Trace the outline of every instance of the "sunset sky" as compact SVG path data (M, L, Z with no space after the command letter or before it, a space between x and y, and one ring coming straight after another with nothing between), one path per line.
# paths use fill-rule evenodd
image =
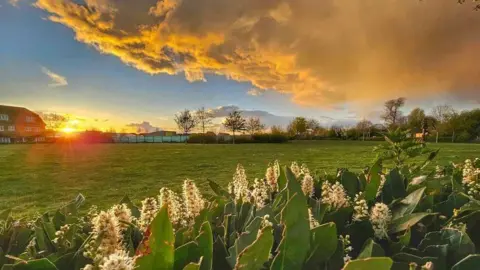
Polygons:
M184 108L193 109L203 106L212 110L220 119L234 107L244 111L246 116L260 116L268 124L287 124L291 117L298 115L315 118L327 125L335 122L350 123L366 117L378 122L384 100L402 96L407 98L406 111L419 105L427 110L435 105L447 103L460 110L480 107L480 11L474 12L470 3L459 5L456 0L419 1L415 0L205 0L0 0L0 104L23 106L33 110L69 114L78 121L78 128L121 128L141 125L148 128L175 129L173 115Z

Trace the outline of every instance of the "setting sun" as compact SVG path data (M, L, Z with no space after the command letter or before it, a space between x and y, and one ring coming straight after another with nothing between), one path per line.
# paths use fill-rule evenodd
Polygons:
M64 133L68 133L66 134L71 133L72 133L76 131L74 128L70 127L65 127L60 130Z

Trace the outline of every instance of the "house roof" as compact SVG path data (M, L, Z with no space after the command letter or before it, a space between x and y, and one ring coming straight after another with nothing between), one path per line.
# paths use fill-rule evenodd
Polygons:
M23 107L10 106L4 105L0 105L0 114L6 114L9 116L9 120L5 122L10 123L15 123L18 117L19 117L23 114L21 113L28 113L35 114L38 118L43 124L43 121L39 115Z

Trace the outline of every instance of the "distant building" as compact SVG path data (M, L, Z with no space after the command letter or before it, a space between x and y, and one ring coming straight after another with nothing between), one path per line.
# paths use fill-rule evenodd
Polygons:
M40 142L45 140L45 124L39 115L23 107L19 107L0 105L0 143L29 142Z
M157 131L149 133L144 133L141 135L148 136L175 136L176 134L176 132L174 131L165 131L161 130L163 131Z

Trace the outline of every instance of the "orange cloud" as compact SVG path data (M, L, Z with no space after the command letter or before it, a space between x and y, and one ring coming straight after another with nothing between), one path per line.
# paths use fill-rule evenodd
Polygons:
M456 0L421 1L413 0L371 0L359 1L337 0L239 0L235 1L215 0L151 0L138 1L118 0L86 0L83 5L71 0L38 0L34 5L48 12L52 21L65 25L74 31L77 40L95 47L99 52L114 55L125 63L150 74L166 73L171 74L184 73L188 81L205 80L205 73L218 74L234 80L249 82L259 89L269 89L291 94L294 102L304 105L333 106L340 103L379 100L396 96L423 97L446 92L459 97L480 100L480 71L478 67L480 46L480 14L473 12L471 5L458 5Z

